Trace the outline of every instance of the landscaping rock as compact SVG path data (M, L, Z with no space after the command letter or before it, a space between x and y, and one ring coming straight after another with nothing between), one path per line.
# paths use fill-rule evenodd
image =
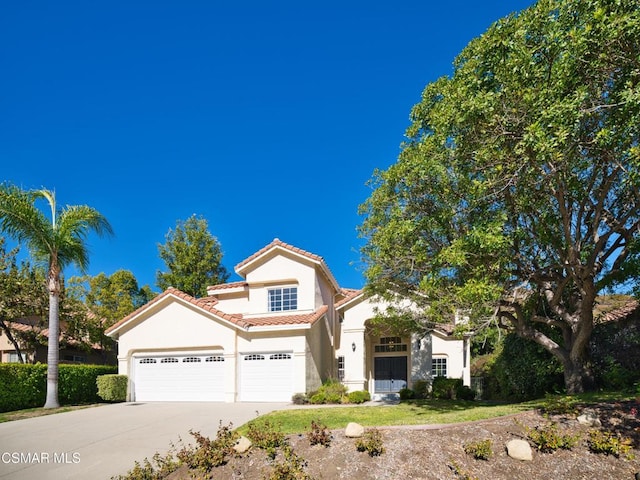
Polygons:
M532 450L530 445L527 441L520 439L514 439L507 442L506 446L508 455L512 458L519 460L526 461L532 461Z
M601 421L595 413L588 411L584 411L586 412L576 418L581 425L585 425L589 427L601 427Z
M365 430L363 426L359 424L352 422L350 422L347 426L345 430L345 436L349 438L358 438L363 436Z
M247 438L243 436L242 435L236 444L233 448L238 453L244 453L250 449L252 445L252 442Z

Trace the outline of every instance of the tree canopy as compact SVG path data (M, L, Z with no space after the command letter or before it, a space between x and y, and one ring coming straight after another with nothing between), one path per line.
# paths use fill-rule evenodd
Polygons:
M226 269L221 263L223 255L219 241L208 231L208 223L206 219L193 215L185 221L178 220L175 229L170 229L166 235L164 244L158 244L159 255L166 265L167 272L157 271L157 286L163 290L170 286L196 297L206 296L206 290L208 286L223 283L228 279L229 275Z
M528 9L498 21L466 47L455 60L453 73L428 85L411 112L411 123L398 160L388 170L374 172L372 195L360 209L365 217L360 230L367 242L363 249L369 291L383 295L400 294L428 307L429 321L446 320L462 309L476 322L496 316L509 321L520 335L541 344L562 363L569 392L583 391L589 380L587 346L594 325L593 311L597 293L607 289L637 289L640 263L640 9L636 0L541 0ZM539 325L557 330L562 341L554 341ZM415 329L424 328L424 319L412 317L409 323Z

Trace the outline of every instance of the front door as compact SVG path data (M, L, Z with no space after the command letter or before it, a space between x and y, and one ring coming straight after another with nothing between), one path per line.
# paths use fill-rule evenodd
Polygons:
M374 364L375 393L395 393L407 386L407 356L401 356L399 357L374 357Z

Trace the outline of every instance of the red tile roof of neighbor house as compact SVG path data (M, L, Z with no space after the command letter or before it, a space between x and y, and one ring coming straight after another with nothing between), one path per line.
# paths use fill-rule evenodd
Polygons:
M213 285L207 287L207 290L215 290L231 288L238 288L248 286L248 283L244 281L235 281L237 282L232 282Z
M338 308L349 302L359 296L364 291L361 289L353 289L341 288L341 294L345 297L335 303L335 307Z
M37 335L47 338L49 337L49 329L40 324L41 320L38 318L26 318L24 319L19 319L5 322L9 328L13 331L25 333L28 332L33 332ZM82 343L80 341L67 335L65 331L66 327L66 322L60 322L59 342L64 342L70 345L77 345ZM97 343L90 344L92 349L102 349L101 345Z
M595 322L596 324L600 324L613 322L617 322L625 319L629 317L633 314L640 309L640 302L635 299L630 299L627 303L618 308L602 313L596 317Z
M105 333L108 334L130 321L141 313L168 296L173 296L200 308L241 328L246 328L261 326L293 325L298 324L313 324L327 312L328 307L324 306L309 314L278 315L259 317L246 317L241 314L230 314L222 311L214 307L218 302L215 298L210 297L196 298L173 287L170 287L145 305L130 314L106 330Z

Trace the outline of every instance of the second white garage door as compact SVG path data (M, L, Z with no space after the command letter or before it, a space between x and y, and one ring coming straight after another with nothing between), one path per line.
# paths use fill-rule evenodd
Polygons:
M293 355L289 353L253 353L242 355L240 370L240 401L246 401L263 402L268 401L272 402L291 401L293 393Z
M178 355L166 354L167 355L142 356L134 357L134 381L135 401L224 401L224 357L219 354Z

